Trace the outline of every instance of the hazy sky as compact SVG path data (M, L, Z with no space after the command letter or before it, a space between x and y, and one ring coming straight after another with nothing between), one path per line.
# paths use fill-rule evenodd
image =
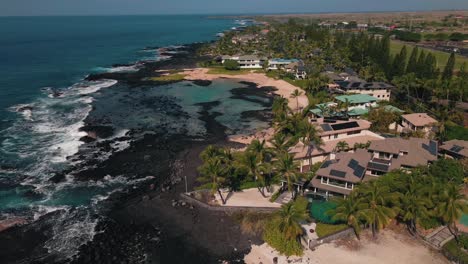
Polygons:
M254 13L323 12L392 11L401 11L453 9L468 9L468 0L0 0L0 16L31 15L82 15L105 14L188 14L199 13L203 14Z

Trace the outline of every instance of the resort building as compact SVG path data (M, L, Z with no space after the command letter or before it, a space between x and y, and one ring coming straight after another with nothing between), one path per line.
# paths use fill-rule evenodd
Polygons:
M328 88L334 93L360 94L364 94L372 96L376 98L380 101L381 100L390 101L391 91L395 86L382 82L366 82L344 81L337 81L336 83L338 87L334 88L332 87Z
M426 166L436 160L438 151L437 142L425 139L411 138L407 140L400 138L388 138L381 140L376 140L372 141L368 149L358 149L352 152L331 153L322 165L307 187L307 192L319 195L327 198L331 196L345 196L349 195L358 182L372 180L381 175L397 169L414 168L420 166Z
M234 44L244 44L250 42L257 42L258 40L258 36L254 35L242 35L240 36L236 36L232 38L231 42Z
M335 99L338 102L329 102L321 104L316 105L316 108L310 110L311 113L315 118L327 116L336 117L348 117L357 118L360 116L368 113L371 107L378 107L377 98L366 94L355 94L353 95L348 95L336 96ZM340 104L347 104L347 106L344 110L340 108Z
M423 132L426 136L426 137L430 136L432 132L434 132L435 129L437 124L437 120L436 120L425 113L415 113L411 114L401 115L402 121L402 131L398 131L401 132L408 132L415 131L413 132L419 131Z
M272 59L268 61L268 70L283 70L289 73L293 73L296 79L305 79L307 75L306 73L304 64L302 60L294 59Z
M233 60L238 62L241 69L259 69L263 68L263 64L265 63L266 59L266 58L261 57L254 55L243 55L239 56L237 55L231 56L225 55L227 56L222 56L222 61L220 62L224 63L227 60Z
M323 142L322 146L317 146L313 145L307 146L300 142L290 149L289 152L294 155L294 159L300 162L300 172L306 172L310 170L310 166L318 162L322 162L327 158L329 154L337 150L337 146L345 142L351 152L354 150L354 146L358 144L365 144L377 140L382 140L384 138L368 130L372 124L366 120L344 119L345 120L328 119L321 118L312 121L317 127L319 131L319 134Z
M444 157L449 158L460 159L464 159L468 158L468 141L460 140L451 140L443 143L440 147L440 152Z

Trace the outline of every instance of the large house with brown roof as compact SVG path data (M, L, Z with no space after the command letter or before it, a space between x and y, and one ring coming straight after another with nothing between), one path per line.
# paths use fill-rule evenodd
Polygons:
M431 117L426 113L415 113L411 114L401 115L402 121L402 131L399 132L418 131L422 131L427 137L431 135L432 131L433 133L437 123L437 122L438 121Z
M443 143L440 147L440 153L444 155L444 157L450 157L456 159L461 159L468 158L468 141L460 140L451 140Z
M393 170L425 166L437 160L438 154L437 142L426 139L414 138L407 139L397 138L386 138L388 139L372 141L368 150L358 149L353 153L349 152L332 154L328 157L317 172L307 188L309 192L325 197L334 196L344 196L349 195L356 185L362 181L368 181Z
M366 173L366 166L372 155L364 149L357 149L354 153L346 152L337 153L336 156L332 157L324 162L321 167L316 173L316 175L309 184L309 191L325 197L332 196L340 196L349 195L356 185L362 181Z
M300 142L288 151L294 155L295 160L299 161L301 172L307 172L313 164L324 161L330 153L334 152L339 142L344 141L352 149L355 144L365 144L377 140L382 140L382 137L368 130L371 125L370 121L358 119L347 119L343 120L319 118L313 121L319 130L319 134L324 144L320 146L310 145L312 146L306 146L301 142Z

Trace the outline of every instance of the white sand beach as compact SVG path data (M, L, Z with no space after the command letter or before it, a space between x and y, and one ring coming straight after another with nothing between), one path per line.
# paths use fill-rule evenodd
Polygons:
M278 264L294 263L313 264L381 264L393 264L397 263L406 264L446 264L451 263L439 253L431 249L407 235L396 233L390 230L385 230L379 234L379 237L374 241L370 236L369 232L365 233L360 241L354 240L339 240L334 243L325 244L318 247L313 251L305 249L304 256L300 257L292 257L288 258L281 256L273 249L266 244L258 246L254 245L251 252L243 258L246 264L268 264L273 263L273 258L278 256Z
M250 73L238 75L214 74L208 74L209 69L205 68L196 68L192 69L186 69L182 74L186 75L184 79L191 80L212 80L220 78L237 79L244 81L256 83L259 87L264 86L271 86L279 89L274 93L288 99L289 101L289 107L294 110L298 109L296 99L290 98L291 93L298 89L304 93L299 98L298 101L299 108L305 108L308 104L308 100L303 91L299 88L283 80L278 80L268 77L262 73Z

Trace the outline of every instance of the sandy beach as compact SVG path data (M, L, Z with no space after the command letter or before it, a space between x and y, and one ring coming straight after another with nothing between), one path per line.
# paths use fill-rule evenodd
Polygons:
M277 89L274 93L285 98L289 99L289 107L294 110L297 110L297 104L301 110L308 105L308 99L304 94L299 97L298 101L297 101L289 96L294 92L294 90L298 89L304 93L300 88L293 85L283 80L278 80L268 77L262 73L256 73L252 72L247 74L236 75L216 74L208 74L209 69L205 68L195 68L193 69L188 69L184 70L182 74L186 75L184 79L191 80L212 80L220 78L237 79L242 81L251 82L256 84L260 87L265 86L275 87Z
M287 98L289 102L288 105L292 110L297 111L298 108L302 109L308 105L308 98L301 89L283 80L278 80L268 77L264 74L251 72L246 74L235 75L219 74L212 74L208 73L209 69L205 68L194 68L192 69L186 69L181 73L185 75L185 80L206 80L211 81L216 79L223 78L255 83L259 87L276 87L274 94ZM255 139L264 140L268 141L274 134L274 130L270 128L258 132L252 135L234 135L229 137L229 141L245 144L250 144L251 141ZM291 98L291 95L297 88L304 93L296 100L295 98Z
M278 257L278 264L292 263L315 264L373 264L377 263L382 264L405 263L420 264L446 264L451 263L441 255L405 234L400 234L390 230L387 230L380 233L378 238L374 241L370 236L369 232L366 231L360 241L355 240L338 240L333 243L321 245L314 250L316 251L306 250L304 256L287 258L279 254L266 244L252 246L252 251L246 256L244 260L246 264L273 263L273 258Z

